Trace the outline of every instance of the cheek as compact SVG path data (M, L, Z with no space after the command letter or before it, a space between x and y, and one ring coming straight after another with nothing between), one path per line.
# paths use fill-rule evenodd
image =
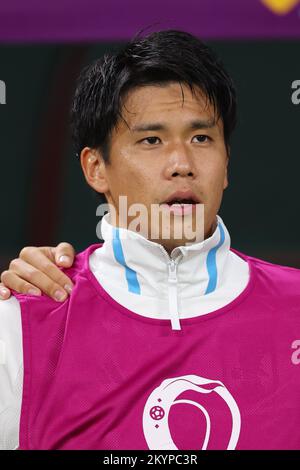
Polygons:
M209 190L215 189L216 194L223 190L224 180L226 173L226 165L219 162L213 162L213 161L206 166L205 171L201 170L199 174L203 176L202 177L204 182L204 186Z
M158 172L153 163L144 161L136 155L130 157L124 161L124 171L122 175L123 183L126 188L130 184L139 194L143 193L147 193L154 189L154 182L158 180Z
M140 165L132 165L125 164L121 167L115 168L111 168L109 176L110 190L115 197L118 195L128 195L128 203L142 202L146 202L147 199L151 199L150 194L154 191L155 187L153 183L155 179L153 175L145 171L145 167Z
M211 214L209 213L215 214L219 209L221 202L223 194L224 180L224 176L226 171L226 166L220 162L212 162L206 166L205 170L199 173L200 178L199 179L200 185L203 189L203 193L204 199L206 203L206 213Z

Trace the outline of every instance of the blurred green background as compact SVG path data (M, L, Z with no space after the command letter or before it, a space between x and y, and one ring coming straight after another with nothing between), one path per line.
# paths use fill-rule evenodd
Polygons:
M112 49L117 50L121 43L96 45L13 45L0 47L0 79L6 82L6 104L0 106L1 165L0 170L1 205L0 272L6 267L9 260L17 256L24 245L50 245L68 240L78 251L97 241L96 226L99 220L96 216L97 201L92 190L86 184L71 145L68 124L69 108L75 80L81 68L87 63ZM300 80L300 42L288 40L252 41L207 41L216 51L233 77L238 90L239 123L232 141L231 160L229 170L229 186L225 192L220 214L230 232L233 247L246 253L277 263L300 267L299 175L300 171L300 105L294 105L291 100L293 80Z

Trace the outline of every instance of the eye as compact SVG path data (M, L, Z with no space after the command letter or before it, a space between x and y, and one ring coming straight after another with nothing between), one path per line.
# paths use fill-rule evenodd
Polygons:
M198 135L193 138L195 138L200 139L196 142L199 143L205 143L209 141L210 140L212 139L209 136L205 135Z
M154 145L158 143L157 141L161 141L160 140L159 138L155 136L150 136L152 137L148 137L141 140L140 143L148 143L150 145Z

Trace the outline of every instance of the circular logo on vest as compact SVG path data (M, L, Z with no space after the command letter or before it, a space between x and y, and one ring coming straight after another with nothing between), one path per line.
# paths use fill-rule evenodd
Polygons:
M204 416L206 427L204 438L201 449L203 450L207 449L211 433L211 421L209 412L201 403L192 400L184 399L177 399L178 396L187 391L195 391L199 393L199 397L204 394L216 394L226 403L231 415L231 431L228 436L227 449L231 450L235 448L239 438L241 423L241 419L239 409L233 397L223 383L217 380L211 380L195 375L186 375L178 377L166 379L156 388L152 392L148 398L144 408L143 417L143 431L149 449L154 450L172 450L178 449L172 438L169 426L169 414L172 406L181 403L189 404L197 408Z

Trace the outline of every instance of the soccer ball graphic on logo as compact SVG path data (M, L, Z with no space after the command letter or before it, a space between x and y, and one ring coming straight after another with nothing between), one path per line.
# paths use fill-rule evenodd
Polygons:
M150 413L151 418L155 420L160 420L164 417L165 413L163 409L159 406L155 406L151 408Z
M171 407L179 403L185 403L196 407L201 411L205 418L206 424L206 431L204 440L202 446L202 450L207 449L210 436L211 426L211 420L208 411L199 403L195 401L183 399L177 399L177 397L186 391L191 390L204 394L216 393L224 400L230 411L232 420L232 428L227 447L227 449L235 449L237 443L239 438L241 422L239 409L233 397L221 381L207 379L196 375L188 375L184 376L167 379L162 382L159 387L155 388L149 396L144 408L143 417L143 429L145 438L148 445L149 449L159 450L168 449L178 450L172 438L169 427L168 418ZM160 401L163 406L157 405ZM209 389L204 387L209 385Z

